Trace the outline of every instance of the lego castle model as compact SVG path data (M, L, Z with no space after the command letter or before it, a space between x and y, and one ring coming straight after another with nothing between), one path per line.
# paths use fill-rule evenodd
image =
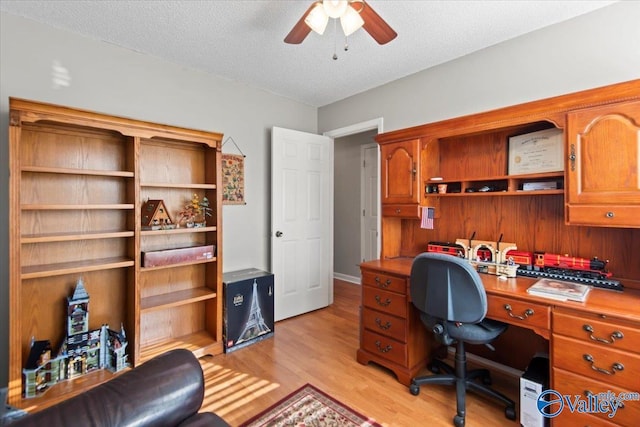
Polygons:
M64 339L56 357L52 357L51 343L47 340L36 341L32 338L30 353L23 374L24 398L36 397L58 382L74 378L99 369L108 369L114 373L128 367L126 349L128 344L123 326L119 332L113 331L106 325L102 325L99 329L89 330L89 314L88 310L89 296L85 289L83 280L79 278L72 297L67 297L67 333Z

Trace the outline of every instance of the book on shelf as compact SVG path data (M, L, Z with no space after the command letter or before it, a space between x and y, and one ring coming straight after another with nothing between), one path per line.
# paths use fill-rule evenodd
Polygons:
M581 302L585 301L587 296L591 289L591 287L587 285L576 283L546 278L542 278L528 288L527 292L532 295L559 300L566 301L568 300Z

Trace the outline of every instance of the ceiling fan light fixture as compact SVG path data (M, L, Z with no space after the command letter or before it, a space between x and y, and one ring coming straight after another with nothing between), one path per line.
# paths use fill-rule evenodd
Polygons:
M349 1L345 0L323 0L323 4L325 13L330 17L335 19L341 17L347 11Z
M323 34L325 30L328 23L329 16L325 12L325 10L321 2L318 2L313 9L312 9L304 20L305 23L315 32L321 35Z
M341 25L345 36L349 36L360 28L364 25L364 20L360 15L354 8L349 5L346 10L344 14L340 18Z

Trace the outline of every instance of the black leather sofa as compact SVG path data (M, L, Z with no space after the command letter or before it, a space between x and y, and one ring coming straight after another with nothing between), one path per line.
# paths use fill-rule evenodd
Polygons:
M189 350L173 350L158 356L120 375L109 381L55 405L18 419L8 425L11 427L38 426L54 427L61 426L73 426L119 427L130 426L193 426L226 427L230 426L222 418L211 412L199 413L204 397L204 380L202 368L196 357Z

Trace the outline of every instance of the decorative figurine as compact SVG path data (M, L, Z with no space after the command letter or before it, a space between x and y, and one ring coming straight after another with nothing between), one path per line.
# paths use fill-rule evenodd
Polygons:
M142 230L152 230L171 229L176 228L166 207L163 200L147 200L142 204L141 220Z
M196 193L192 198L182 211L178 213L179 217L178 226L184 224L187 228L202 227L206 227L206 216L212 216L212 210L208 199L205 195L201 201Z

